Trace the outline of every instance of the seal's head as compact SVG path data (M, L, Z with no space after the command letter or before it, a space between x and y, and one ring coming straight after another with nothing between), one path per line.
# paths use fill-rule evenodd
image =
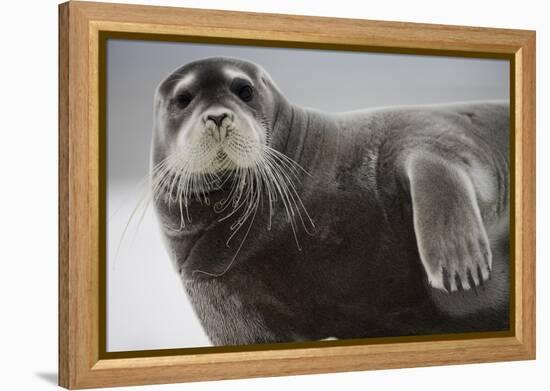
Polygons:
M246 61L228 58L211 58L187 64L179 68L164 80L157 89L155 113L156 123L154 159L157 163L168 156L177 156L180 167L184 167L191 174L215 174L221 171L252 167L260 161L269 143L275 114L281 97L267 73L257 65Z
M295 220L304 208L297 190L297 183L304 172L300 166L281 151L289 132L292 108L266 72L256 64L238 59L226 58L209 58L184 65L169 76L158 86L155 98L155 125L152 149L152 169L151 174L153 195L164 216L163 221L170 220L173 227L174 221L182 228L191 221L189 205L199 203L219 214L226 210L226 215L220 221L232 216L236 218L230 229L236 231L255 216L262 199L269 205L269 227L277 202L284 207L287 222L295 229ZM203 216L192 221L195 228L212 220L211 210L197 205L192 214ZM170 206L175 203L180 207L175 209Z

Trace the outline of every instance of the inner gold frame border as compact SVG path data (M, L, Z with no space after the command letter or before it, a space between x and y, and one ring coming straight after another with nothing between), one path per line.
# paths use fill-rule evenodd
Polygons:
M531 31L267 14L69 1L59 6L59 384L69 389L300 374L531 359L535 357L535 32ZM320 49L503 59L510 60L511 148L512 175L511 220L511 330L503 332L480 333L304 343L158 350L131 352L106 352L105 231L106 160L105 151L106 112L105 85L105 47L108 38Z

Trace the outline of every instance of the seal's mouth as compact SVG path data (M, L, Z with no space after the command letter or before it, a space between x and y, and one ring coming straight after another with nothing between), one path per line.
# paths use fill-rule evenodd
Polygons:
M152 183L153 197L164 201L169 205L178 205L181 212L181 224L185 225L185 220L189 220L191 206L197 203L213 207L218 214L226 213L225 218L234 216L238 219L235 227L239 227L253 215L261 203L269 208L269 220L271 220L277 205L282 205L286 219L295 230L297 218L304 222L302 211L309 220L298 191L302 179L309 174L297 163L282 153L266 145L256 157L245 165L239 165L232 157L226 148L218 147L208 160L208 169L197 170L196 162L188 162L189 154L173 154L152 169Z
M183 122L174 140L170 142L169 153L178 157L177 163L180 167L185 166L186 171L198 174L210 174L214 175L228 170L254 166L262 157L264 145L268 143L267 139L269 132L266 127L268 121L258 118L256 114L245 112L240 108L236 107L231 110L225 107L214 106L198 113L194 116Z

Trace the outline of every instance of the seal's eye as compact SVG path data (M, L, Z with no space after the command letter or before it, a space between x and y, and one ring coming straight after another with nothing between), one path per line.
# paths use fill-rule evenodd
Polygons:
M241 87L240 87L238 91L238 94L239 98L245 102L248 102L252 100L253 94L253 90L251 86L249 85L245 85Z
M183 109L187 107L190 103L192 99L192 97L189 93L185 92L184 92L177 94L174 100L178 108Z

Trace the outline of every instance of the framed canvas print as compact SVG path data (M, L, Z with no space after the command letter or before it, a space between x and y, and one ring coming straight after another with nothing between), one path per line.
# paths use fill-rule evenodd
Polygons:
M535 32L528 31L80 2L60 4L59 201L60 342L59 353L60 384L68 389L528 359L535 359Z

